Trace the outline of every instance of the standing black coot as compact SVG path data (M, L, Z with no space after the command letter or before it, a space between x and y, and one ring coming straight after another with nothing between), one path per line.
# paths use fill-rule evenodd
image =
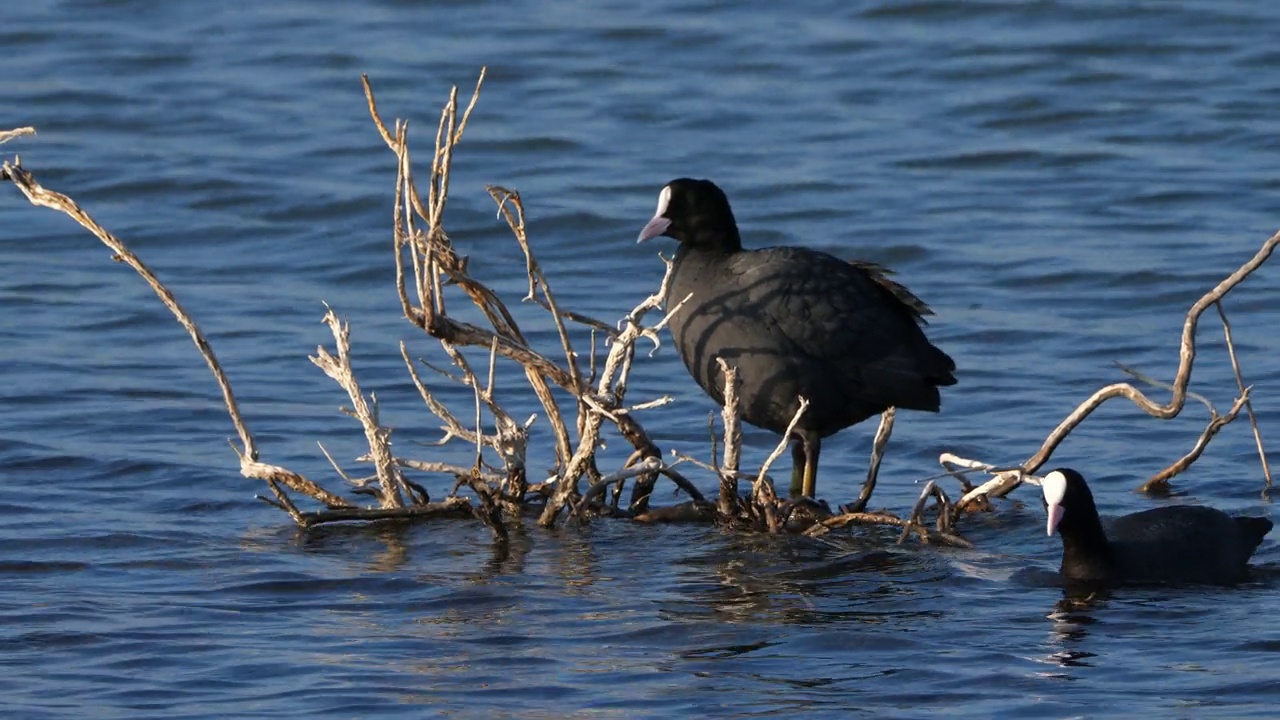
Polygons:
M1219 510L1203 506L1166 506L1118 517L1104 531L1090 489L1079 472L1062 467L1047 474L1042 480L1042 490L1048 513L1047 534L1059 533L1063 544L1061 572L1066 580L1107 585L1154 583L1190 583L1229 584L1245 578L1248 561L1273 525L1271 519L1259 517L1232 517Z
M710 181L681 178L662 188L654 218L641 230L639 242L662 234L679 241L667 304L673 307L689 294L693 295L669 322L680 356L698 384L718 403L723 403L723 377L715 359L722 358L739 371L741 417L751 424L780 433L785 431L804 397L811 403L794 434L792 492L813 497L821 439L892 407L938 412L940 404L938 386L955 384L953 359L929 343L920 326L929 309L906 289L885 277L883 268L869 263L852 263L820 251L792 246L744 251L730 204L721 189Z

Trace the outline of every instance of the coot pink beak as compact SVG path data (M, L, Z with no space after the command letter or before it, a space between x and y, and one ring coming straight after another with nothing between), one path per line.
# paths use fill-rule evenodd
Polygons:
M667 218L658 215L651 219L642 230L638 237L637 243L644 242L652 238L663 234L669 228L671 221Z
M1047 511L1048 515L1047 522L1047 536L1052 536L1063 517L1064 513L1064 508L1059 504L1054 503L1047 506Z

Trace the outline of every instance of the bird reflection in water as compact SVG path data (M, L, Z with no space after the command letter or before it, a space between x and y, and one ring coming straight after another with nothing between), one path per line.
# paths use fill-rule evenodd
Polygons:
M1047 644L1053 650L1040 661L1065 668L1080 667L1093 667L1090 659L1096 657L1095 653L1074 649L1087 638L1090 626L1098 622L1088 611L1104 606L1108 596L1102 592L1082 592L1068 587L1064 592L1064 597L1056 602L1053 610L1046 617L1052 623ZM1071 679L1069 675L1058 673L1040 673L1045 676Z

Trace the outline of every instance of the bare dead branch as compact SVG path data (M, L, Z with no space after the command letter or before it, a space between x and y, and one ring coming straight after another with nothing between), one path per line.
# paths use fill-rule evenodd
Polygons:
M454 130L452 143L456 145L460 140L473 110L478 100L481 88L483 84L487 71L487 67L481 67L473 93L460 121Z
M442 501L395 508L345 508L311 512L299 512L294 519L300 526L307 528L326 523L349 521L368 521L392 519L419 519L451 517L456 518L466 518L474 516L472 504L464 497L449 497Z
M970 549L974 547L972 543L960 536L950 533L938 532L919 525L913 525L908 521L890 514L861 512L862 513L846 513L827 518L817 523L805 532L816 537L826 531L842 528L852 524L885 525L906 528L916 533L923 542L935 542L961 548Z
M362 73L361 80L370 113L376 128L384 141L393 152L398 152L400 142L398 138L394 139L390 132L387 129L378 112L372 87L367 75Z
M1221 301L1217 301L1215 305L1223 324L1225 339L1228 351L1238 388L1249 418L1265 480L1265 486L1269 489L1272 485L1272 476L1252 403L1242 375L1232 336L1231 326Z
M504 217L524 254L526 261L526 271L529 281L529 289L526 299L533 300L537 298L537 289L541 289L543 298L551 314L565 354L566 365L575 388L582 388L581 376L575 352L565 326L563 313L559 308L546 276L533 253L527 237L523 204L518 192L494 185L490 185L485 188L498 205L499 213Z
M27 126L5 131L0 131L0 144L4 144L18 137L29 135L35 135L36 131L34 127Z
M1162 381L1147 375L1130 366L1117 362L1116 367L1139 382L1172 392L1175 386L1171 383ZM1186 398L1200 402L1212 414L1216 414L1216 410L1212 402L1205 395L1188 390L1185 394Z
M292 502L286 493L282 490L274 479L268 479L267 484L277 500L273 501L258 495L257 497L283 510L293 518L297 523L302 524L303 520L302 514Z
M141 276L189 334L219 385L227 410L239 436L243 448L241 455L251 461L257 461L258 453L254 439L248 430L237 403L229 380L220 365L211 346L195 322L172 293L146 265L121 241L100 225L70 197L44 188L35 180L34 176L19 165L5 161L0 167L0 179L8 179L22 192L33 205L49 208L64 213L90 232L113 251L115 259L125 262Z
M380 425L375 398L366 399L355 376L351 363L348 324L340 320L330 307L322 321L330 327L335 340L337 355L330 354L323 346L317 347L316 354L309 359L346 391L352 403L353 415L361 424L368 443L381 489L382 508L397 508L406 505L401 492L408 489L403 476L390 449L391 430Z
M446 424L441 428L445 434L436 444L442 445L452 438L457 437L469 443L474 443L480 440L478 433L463 425L444 404L437 400L434 395L430 392L417 373L413 362L409 357L405 343L401 341L400 346L401 354L412 382L430 411ZM442 373L460 383L465 384L465 380L458 378L453 378L446 373Z
M833 518L822 504L778 500L767 471L785 450L809 403L805 398L779 444L754 476L740 474L741 431L736 372L721 360L726 379L724 466L711 468L720 482L718 506L709 505L689 480L669 465L632 413L669 401L669 397L626 405L625 395L638 341L648 337L657 349L660 331L689 298L668 303L671 264L658 292L635 307L616 328L561 308L530 245L521 198L517 192L493 185L487 187L525 256L529 298L548 311L557 330L563 357L534 349L497 293L469 275L466 257L458 254L443 227L453 155L478 99L486 73L482 69L469 103L461 112L456 86L441 110L425 197L419 194L409 150L407 122L383 123L368 78L362 77L368 108L380 137L397 158L396 195L393 209L396 288L406 318L439 342L461 373L445 375L472 388L475 414L466 424L432 396L417 374L403 343L400 352L423 401L444 423L444 442L456 436L476 445L473 467L393 457L389 429L379 424L377 398L361 391L351 367L348 327L330 310L325 319L335 336L336 356L320 347L312 360L347 391L371 451L360 460L374 464L379 489L356 487L376 494L383 508L363 509L286 469L261 463L210 348L170 295L129 252L64 197L40 189L17 162L3 164L2 176L13 181L33 203L61 209L93 232L146 279L189 331L218 380L244 449L236 448L244 475L265 480L273 496L262 500L286 512L303 528L322 522L403 517L476 516L501 540L506 539L505 513L519 513L528 493L547 499L539 521L550 526L565 507L580 519L590 512L629 516L638 521L746 521L749 526L820 534L853 523L889 525L927 541L970 547L952 528L960 514L979 500L1009 493L1046 462L1061 441L1105 400L1123 395L1153 417L1175 418L1189 397L1210 406L1212 419L1192 452L1163 472L1176 473L1193 463L1214 435L1247 407L1269 484L1271 475L1220 299L1268 258L1280 238L1277 232L1252 259L1193 305L1183 327L1179 368L1166 405L1157 404L1128 382L1101 388L1053 431L1036 454L1020 467L1003 469L967 460L973 466L950 471L963 481L964 492L954 505L937 482L929 479L908 518L866 511L894 419L892 408L882 416L862 492L848 511ZM494 382L498 358L520 364L545 411L555 437L556 465L552 480L529 489L524 468L529 422L521 426L496 402ZM1219 416L1207 399L1187 389L1195 356L1195 325L1210 303L1219 307L1241 395L1228 414ZM458 496L432 504L425 488L407 480L405 468L447 474L474 492L476 502ZM596 465L607 421L636 449L620 470L605 473ZM658 476L668 477L693 500L673 507L650 509L649 502ZM584 376L567 323L583 324L593 331L588 375ZM480 311L488 327L461 322L449 315L446 301L455 302L460 293ZM482 346L489 352L487 382L476 376L459 347ZM551 387L567 391L575 399L576 423L566 422ZM329 506L321 512L302 512L288 493L299 492ZM618 497L626 480L634 478L630 508L618 511ZM970 486L962 473L980 469L995 476L977 487ZM743 503L738 492L738 477L754 477L750 500ZM668 312L650 328L640 324L647 312L666 306ZM359 487L370 480L348 477L326 453L338 473ZM485 407L494 420L494 434L484 432ZM502 458L504 473L485 471L498 469L486 447ZM936 510L935 528L928 528L924 518L931 506ZM597 334L606 338L600 359L596 354ZM615 488L611 506L602 499L609 486ZM584 495L577 494L584 474L590 482ZM16 136L16 132L0 133L0 143Z
M242 455L240 450L233 446L233 450L240 456L241 475L247 478L265 481L269 484L278 483L292 490L309 496L331 508L353 508L353 504L342 497L332 494L304 476L279 466L253 461Z
M368 482L377 478L376 474L372 476L367 476L363 478L353 478L346 473L339 465L327 450L322 443L317 442L318 446L337 474L356 488L362 488L366 486Z
M731 366L722 358L716 359L724 375L724 405L722 415L724 426L724 459L719 474L720 482L719 511L722 515L731 516L736 515L738 500L737 474L741 449L742 437L739 415L738 396L739 381L736 367Z
M780 441L774 449L766 458L757 476L756 483L758 485L766 481L766 474L772 465L785 451L788 445L792 440L792 434L810 405L809 400L800 396L798 409L789 423Z
M656 472L661 469L662 465L661 459L656 457L646 457L639 463L605 476L594 482L590 486L577 503L577 512L580 516L596 498L602 494L608 486L622 479L634 477L646 473Z
M967 493L954 505L952 514L957 515L980 498L1003 496L1033 477L1033 473L1045 464L1059 444L1095 410L1104 402L1115 397L1126 397L1150 416L1160 419L1172 419L1180 413L1188 397L1194 397L1209 406L1212 416L1209 424L1190 453L1151 479L1144 487L1158 487L1162 477L1167 482L1166 474L1180 472L1203 452L1205 444L1226 424L1233 420L1243 402L1247 408L1248 397L1242 376L1237 375L1237 384L1242 388L1241 395L1229 413L1219 416L1207 399L1188 393L1188 387L1196 354L1195 335L1199 319L1211 305L1217 305L1234 288L1265 263L1280 243L1280 231L1266 240L1254 256L1196 301L1189 310L1184 321L1180 345L1180 363L1172 385L1168 386L1171 396L1167 404L1155 403L1130 383L1115 383L1101 388L1081 404L1051 432L1038 450L1020 466L1010 469L998 469L976 461L967 461L945 452L940 459L944 466L961 461L988 469L996 476ZM1145 382L1160 386L1165 385L1122 366L1125 371ZM1228 348L1233 360L1233 367L1239 366L1229 339ZM1265 464L1265 452L1261 450L1260 433L1254 433ZM1229 334L1229 326L1223 313L1224 331Z
M1039 450L1023 463L1023 468L1030 473L1040 468L1066 436L1105 401L1114 397L1125 397L1149 415L1159 419L1171 419L1177 416L1183 407L1196 353L1195 334L1199 318L1209 307L1219 301L1267 260L1280 242L1280 231L1267 240L1255 255L1193 304L1186 317L1183 328L1180 347L1180 364L1174 380L1171 398L1166 404L1155 403L1131 385L1123 382L1109 385L1097 391L1065 419L1052 431Z
M1215 412L1213 416L1191 450L1172 464L1149 479L1139 488L1143 492L1158 492L1168 490L1168 480L1189 468L1194 461L1198 459L1214 436L1226 425L1233 421L1248 401L1249 392L1247 387L1242 395L1234 402L1232 408L1224 415L1219 415Z
M874 437L867 477L857 499L847 508L848 512L861 512L865 510L876 485L879 469L885 449L891 435L896 413L895 408L889 407L882 413L880 423Z
M967 491L952 507L953 521L972 504L989 497L1002 497L1025 482L1031 480L1038 483L1039 479L1026 472L1021 466L1007 467L1000 467L974 460L965 459L950 453L943 453L938 460L946 470L945 474L960 478L963 484L968 484L963 475L967 473L980 472L987 472L993 475L991 479ZM937 478L927 478L931 481Z
M931 480L925 485L917 501L899 538L898 543L903 544L912 529L924 528L923 515L927 501L932 497L936 500L938 532L946 532L950 530L952 516L949 500L943 490L936 482Z

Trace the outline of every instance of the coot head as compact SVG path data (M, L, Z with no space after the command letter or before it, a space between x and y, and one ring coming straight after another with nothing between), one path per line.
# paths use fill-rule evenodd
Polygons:
M1047 510L1047 535L1053 535L1055 531L1065 531L1086 525L1092 526L1098 524L1098 515L1092 494L1082 475L1071 468L1060 468L1050 472L1044 476L1041 487Z
M670 237L685 245L699 249L731 251L742 249L735 219L726 196L716 184L708 180L681 178L669 182L660 192L654 217L643 228L638 238L639 243L660 235Z

